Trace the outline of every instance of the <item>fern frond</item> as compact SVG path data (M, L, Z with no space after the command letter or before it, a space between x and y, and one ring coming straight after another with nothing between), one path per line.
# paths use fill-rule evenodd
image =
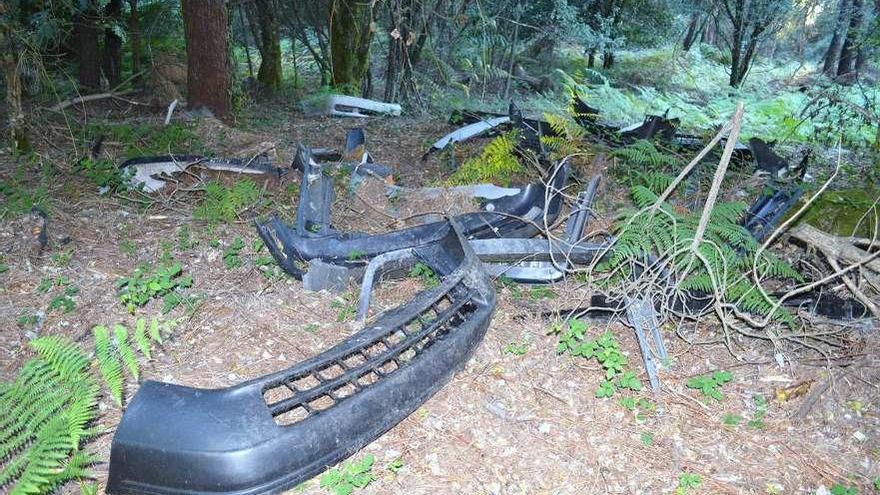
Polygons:
M134 340L139 350L147 359L151 359L151 343L146 331L146 320L143 318L139 318L136 322L134 336Z
M116 403L121 406L122 402L122 396L123 380L122 367L119 361L117 354L113 352L113 348L110 336L108 330L105 326L99 325L93 329L95 340L95 348L99 371Z
M157 343L162 344L162 337L160 331L160 327L159 320L154 317L151 321L149 330L149 334L152 340Z
M128 330L123 326L117 323L114 327L114 334L116 342L116 346L118 350L123 362L128 369L130 374L137 380L139 379L139 365L137 361L137 357L128 340Z

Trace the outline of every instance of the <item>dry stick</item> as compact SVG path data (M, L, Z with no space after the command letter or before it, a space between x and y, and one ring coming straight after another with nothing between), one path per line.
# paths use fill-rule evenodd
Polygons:
M864 304L876 318L880 319L880 307L866 296L848 276L841 276L841 278L844 283L857 300ZM840 272L842 269L833 256L826 252L822 251L825 255L828 262L834 270Z
M857 262L866 258L871 254L850 244L845 238L828 234L807 224L802 223L791 231L790 235L795 238L818 248L829 257L839 258L851 262ZM880 274L880 261L864 262L865 267Z
M658 199L658 201L651 207L651 211L658 209L662 203L664 203L668 197L678 185L702 159L706 156L731 128L732 122L728 122L723 126L713 138L698 154L680 173Z
M714 176L712 185L703 210L698 227L691 245L691 251L696 252L707 227L719 193L721 184L726 173L741 128L744 109L743 103L741 101L737 106L731 124L731 130L727 141L718 167Z
M50 111L58 112L66 108L75 104L115 97L121 95L133 93L136 90L125 90L127 91L115 92L110 92L86 95L86 96L77 97L67 100L49 108Z

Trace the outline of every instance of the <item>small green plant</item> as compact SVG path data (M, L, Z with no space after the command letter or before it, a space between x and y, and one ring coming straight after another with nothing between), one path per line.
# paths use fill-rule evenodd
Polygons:
M53 264L59 267L64 267L69 265L71 261L72 257L72 251L64 251L57 253L53 253L50 258Z
M305 331L312 334L316 334L320 329L320 327L318 324L313 322L305 325L304 328Z
M124 254L132 258L136 257L137 253L137 245L133 240L129 239L123 239L119 244L119 250Z
M2 254L0 254L0 273L4 273L8 271L9 267L6 263L5 256Z
M182 225L178 230L177 234L178 238L178 248L182 251L186 251L194 247L197 243L192 237L188 225Z
M54 288L61 289L61 292L56 294L50 301L48 308L49 311L60 309L65 313L69 313L75 309L75 302L73 297L79 293L79 288L72 284L68 277L61 276L55 277L46 277L41 280L37 288L37 292L45 294L50 292Z
M643 386L632 370L626 370L627 360L620 350L619 345L612 332L607 331L595 339L587 339L586 332L588 328L587 323L581 320L571 320L564 332L559 327L552 331L561 334L557 346L557 353L561 354L567 352L574 356L590 359L594 358L601 364L605 371L604 379L595 394L597 398L611 398L618 389L627 389L638 392Z
M135 309L144 305L155 298L163 298L163 312L167 313L184 301L181 293L184 288L191 287L193 283L192 276L184 275L181 263L174 264L152 270L146 264L139 267L128 277L122 279L117 282L118 296L121 303L125 305L130 313L134 313Z
M647 399L630 396L623 396L617 401L620 405L629 411L635 414L637 419L644 420L646 413L651 413L656 410L656 405Z
M690 489L698 489L702 483L702 479L699 475L691 473L683 473L679 475L679 482L675 492L678 495L685 495Z
M439 286L440 280L438 276L429 266L422 262L418 262L410 269L409 276L411 277L420 279L428 288Z
M640 439L643 445L647 446L651 446L653 444L654 440L654 434L651 432L642 432L640 435Z
M768 404L765 397L761 394L756 394L752 396L755 409L752 420L748 421L747 426L754 429L762 429L764 426L764 417L766 416L768 408Z
M174 325L174 321L162 321L157 318L153 318L148 325L144 318L139 318L136 322L133 336L126 327L120 324L113 325L112 335L106 326L98 325L93 328L93 334L95 341L95 353L98 369L110 393L117 405L121 406L124 381L123 367L127 370L129 375L135 379L139 379L140 366L133 346L136 346L144 357L151 360L151 349L153 345L162 343L162 333L168 333Z
M399 472L404 466L404 463L401 457L396 458L387 465L387 469L391 472L395 474Z
M374 461L374 456L370 455L366 455L362 460L349 462L340 467L330 469L321 476L319 483L320 487L335 495L348 495L354 492L354 490L366 487L377 478L372 472Z
M49 304L48 309L50 311L62 309L64 313L70 313L75 309L76 303L72 297L79 293L79 288L73 285L69 285L64 288L62 293L53 297Z
M269 255L261 255L254 259L254 264L258 271L268 280L276 280L281 278L285 275L274 258Z
M503 349L504 354L509 354L517 356L521 356L526 354L529 346L527 342L520 342L522 343L514 342L509 342Z
M133 170L133 168L121 169L112 161L107 159L92 160L90 157L77 161L73 168L77 172L84 176L91 182L98 187L102 194L118 191L125 191L130 172L126 172L126 170Z
M723 416L722 423L726 426L738 426L743 421L743 417L736 414L728 413Z
M689 388L699 390L701 394L704 398L710 398L720 402L725 398L721 392L721 387L728 382L732 381L733 377L731 373L726 371L716 371L710 375L707 375L695 377L687 381L686 386Z
M162 266L168 266L172 265L174 261L173 254L173 245L170 241L166 240L162 240L159 247L160 251L159 260L159 264Z
M365 252L358 250L354 250L347 254L346 260L350 262L355 262L363 260L366 256Z
M336 321L340 323L345 322L353 318L356 313L356 308L351 294L346 294L336 298L331 303L330 307L337 310L337 316Z
M880 491L880 478L876 478L873 482L874 489L877 491Z
M530 289L529 295L532 300L547 300L556 298L557 294L551 288L542 286L535 286Z
M0 204L0 218L4 218L8 216L24 214L30 212L36 207L41 207L45 205L48 197L48 193L46 187L42 185L35 187L24 183L23 181L16 178L8 182L4 181L0 181L0 197L3 197L5 201Z
M244 241L240 237L236 237L234 240L223 253L223 261L228 271L239 267L243 264L240 257L240 252L244 249L245 245Z
M244 179L236 182L230 189L215 181L208 182L205 187L205 195L199 206L193 212L194 218L206 221L211 225L231 222L235 220L243 209L253 206L259 198L260 191L256 184L250 179Z
M858 491L857 488L844 485L838 483L832 486L830 490L830 495L858 495Z
M16 321L17 325L21 328L27 328L35 326L39 322L39 317L37 314L29 313L22 313L17 317Z

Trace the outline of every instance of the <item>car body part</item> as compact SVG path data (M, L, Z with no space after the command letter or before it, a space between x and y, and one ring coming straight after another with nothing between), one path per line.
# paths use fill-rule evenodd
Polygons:
M198 166L210 170L230 172L249 175L275 174L279 176L283 173L282 169L273 166L266 155L259 155L253 160L226 159L205 157L194 155L165 155L134 158L126 161L119 165L119 169L127 179L128 187L135 189L140 188L145 192L150 193L158 191L166 186L168 182L160 177L164 176L171 177L179 175L185 172L191 167Z
M323 227L306 227L319 215L307 204L302 202L297 212L297 223L295 228L289 227L276 217L272 217L255 225L267 248L281 268L296 278L301 279L304 273L301 263L318 258L326 262L348 266L361 266L374 257L382 253L429 244L448 235L448 222L432 222L389 233L370 235L359 233L341 233L331 229L322 234L313 232ZM562 164L555 168L547 183L533 183L522 188L519 194L503 197L483 204L480 212L465 213L456 217L467 239L478 239L501 237L532 237L542 230L545 221L552 223L559 215L562 205L562 190L568 178L568 165ZM301 201L306 201L310 194L303 192L306 188L301 186ZM329 203L325 200L325 211L329 219ZM301 216L302 204L306 204L306 209Z
M632 141L644 139L647 140L658 138L664 141L670 142L675 139L676 132L680 122L679 118L668 119L668 111L663 115L646 115L644 121L640 124L635 125L620 129L619 133L622 139L626 141Z
M553 283L562 279L567 269L573 264L588 264L608 250L604 244L581 243L583 233L592 214L591 206L597 192L600 176L598 175L592 178L586 189L579 194L566 223L565 236L563 240L544 239L519 239L503 238L472 240L471 244L489 274L498 277L502 276L515 282L531 284Z
M510 117L505 116L491 118L487 120L480 120L463 126L447 134L436 141L425 153L422 157L423 161L433 152L441 151L451 144L465 141L492 133L500 126L510 122Z
M510 196L515 196L521 192L521 188L502 187L492 184L484 183L484 184L444 187L435 187L409 188L393 185L386 186L386 194L389 199L395 199L408 196L416 196L423 199L430 199L434 198L438 199L442 196L450 193L463 195L478 199L494 200Z
M382 272L387 273L396 269L403 269L416 263L416 257L413 248L406 248L400 250L387 252L379 255L370 260L365 270L361 286L358 306L356 318L356 322L361 323L365 322L367 318L369 309L370 298L376 278L381 276Z
M364 98L345 95L332 94L321 99L317 104L310 108L306 109L307 113L313 115L317 114L338 117L354 117L361 118L379 115L398 116L401 114L401 106L397 104L381 102Z
M446 236L413 249L413 254L442 277L440 284L417 294L409 303L378 316L372 323L335 346L290 368L224 389L199 389L153 381L143 383L127 408L112 440L107 491L113 494L251 494L278 493L299 484L358 451L412 413L464 366L485 334L495 307L495 290L454 220L447 222Z
M351 269L347 267L326 263L318 259L309 260L308 269L302 277L303 287L304 290L316 292L324 290L336 294L342 293L348 290L351 277Z
M300 186L300 196L295 221L296 231L298 235L306 237L320 237L329 235L333 233L331 225L331 205L334 197L333 180L324 173L324 166L313 159L309 148L301 145L297 149L295 161L295 166L302 171L302 178Z
M626 311L628 321L634 329L646 372L648 376L651 387L654 392L659 392L660 386L658 371L658 359L661 364L668 359L668 355L664 340L659 328L659 324L653 302L647 298L634 298L626 297L627 307ZM650 334L650 343L648 336Z
M771 189L770 194L762 194L748 210L745 217L744 226L760 244L776 227L779 222L799 199L803 192L803 187L797 187L790 191L782 189Z

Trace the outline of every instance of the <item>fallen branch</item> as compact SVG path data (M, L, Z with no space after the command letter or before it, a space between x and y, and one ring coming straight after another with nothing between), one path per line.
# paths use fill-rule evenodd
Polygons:
M816 247L828 256L844 260L850 263L858 263L863 262L863 266L879 274L880 274L880 260L876 259L870 260L871 254L852 245L847 239L829 234L805 223L802 223L790 231L790 235L794 238Z
M76 104L116 97L136 92L132 89L131 89L123 91L100 93L77 97L66 100L48 109L51 111L59 112L62 110Z
M856 299L867 307L869 310L876 318L880 319L880 307L864 294L855 283L847 276L842 276L841 279ZM835 271L842 271L842 269L835 259L823 251L826 256L829 263Z

